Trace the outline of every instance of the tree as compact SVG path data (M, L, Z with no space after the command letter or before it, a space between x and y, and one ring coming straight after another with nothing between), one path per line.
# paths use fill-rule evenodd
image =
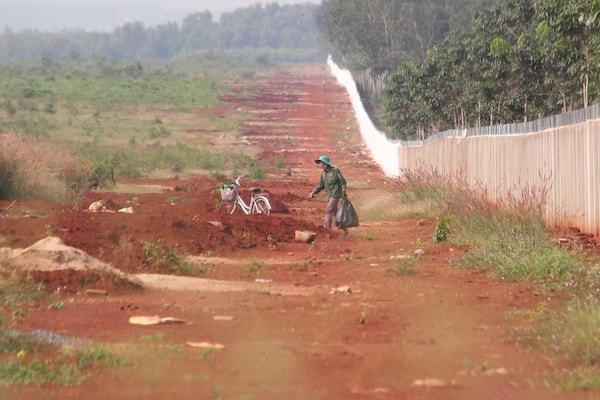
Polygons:
M177 24L173 23L167 23L156 27L155 29L150 29L150 39L152 43L151 47L153 56L162 59L168 59L179 52L180 48L179 43L179 30Z
M2 36L0 42L1 46L2 54L4 54L7 59L12 59L17 55L19 51L18 40L17 36L8 26L4 27Z
M56 59L107 57L122 60L149 58L167 59L183 53L198 51L255 48L279 49L283 48L304 50L299 52L290 51L296 61L313 61L318 53L317 32L314 14L318 6L312 3L281 6L275 2L263 7L259 4L223 14L220 22L215 22L208 11L193 13L184 18L180 28L173 22L148 28L141 22L132 22L115 29L113 33L107 33L76 31L62 31L58 33L42 33L35 31L12 32L7 26L0 34L0 60L10 61L36 59L43 55ZM280 56L286 52L279 52Z
M127 54L132 58L143 57L147 42L147 32L145 26L142 22L137 21L133 22L127 23L121 27L116 29L113 35L112 46L115 58L123 58Z
M220 38L219 43L224 49L233 48L258 47L260 35L262 8L262 4L255 4L253 6L237 9L230 13L222 14L220 22L220 32L224 34Z
M470 14L468 8L481 0L323 0L317 16L317 24L323 41L338 63L352 71L355 80L364 102L369 108L371 101L376 108L380 102L381 94L385 89L388 76L401 64L406 61L419 61L425 58L428 50L445 39L452 23L456 24L467 19Z
M392 71L401 61L423 59L428 49L443 40L449 31L449 7L450 1L438 0L324 0L317 16L317 24L324 39L342 58L342 63L353 70L371 69L375 74Z
M181 44L181 48L186 51L205 49L210 49L216 47L216 30L217 26L213 21L211 13L208 10L203 12L197 12L189 15L183 20L180 31L179 39Z
M477 66L477 70L471 72L477 83L477 101L480 105L477 113L479 122L490 124L507 123L528 119L527 111L537 110L535 104L540 101L543 74L540 69L540 60L533 40L535 21L535 9L529 0L509 0L499 2L493 7L483 7L478 10L469 29L470 37L462 40L464 44L456 44L467 46L469 61Z
M596 0L539 0L537 5L540 22L537 31L542 39L541 51L550 72L549 78L554 82L558 81L563 83L560 87L563 98L563 109L568 110L568 94L570 90L573 94L577 92L569 87L568 82L577 82L581 89L581 102L584 108L588 106L590 90L593 94L594 99L598 97L599 88L597 82L600 70L600 60L598 54L600 47L600 2ZM594 78L590 88L590 77Z
M544 73L540 56L535 49L537 45L535 31L535 10L528 0L509 0L500 2L495 6L482 8L476 13L470 26L454 32L441 44L430 49L421 63L417 63L409 69L402 65L388 82L388 89L385 94L385 107L386 119L395 137L404 138L424 137L446 129L461 129L483 125L514 122L543 114L552 109L547 107L547 87L544 81ZM408 116L398 117L399 112L406 114L406 110L411 110ZM405 98L399 99L399 94Z

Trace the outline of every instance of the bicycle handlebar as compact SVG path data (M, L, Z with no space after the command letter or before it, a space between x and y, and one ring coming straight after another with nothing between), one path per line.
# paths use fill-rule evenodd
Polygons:
M243 178L249 176L247 175L242 175L238 176L235 180L236 187L237 186L241 186L241 181Z

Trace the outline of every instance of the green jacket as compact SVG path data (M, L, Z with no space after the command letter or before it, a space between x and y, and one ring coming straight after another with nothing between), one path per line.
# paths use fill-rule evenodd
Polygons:
M318 193L325 188L326 191L326 195L328 199L332 197L341 198L346 191L346 181L339 169L334 167L328 167L322 171L319 183L317 185L313 191L314 195Z

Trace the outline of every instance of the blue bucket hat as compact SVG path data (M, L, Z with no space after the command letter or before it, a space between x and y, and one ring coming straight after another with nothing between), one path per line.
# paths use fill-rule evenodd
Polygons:
M329 157L326 155L322 155L317 159L315 159L315 163L317 163L322 162L329 166L331 166L331 162Z

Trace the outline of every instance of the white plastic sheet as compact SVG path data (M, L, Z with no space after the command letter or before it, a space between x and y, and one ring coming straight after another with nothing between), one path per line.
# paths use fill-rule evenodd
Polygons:
M362 137L374 161L379 164L383 171L388 176L399 176L399 156L398 152L399 142L389 140L385 134L377 129L370 119L362 103L355 83L349 71L340 69L333 61L330 55L327 62L332 74L336 79L338 83L344 87L348 93L352 104Z

